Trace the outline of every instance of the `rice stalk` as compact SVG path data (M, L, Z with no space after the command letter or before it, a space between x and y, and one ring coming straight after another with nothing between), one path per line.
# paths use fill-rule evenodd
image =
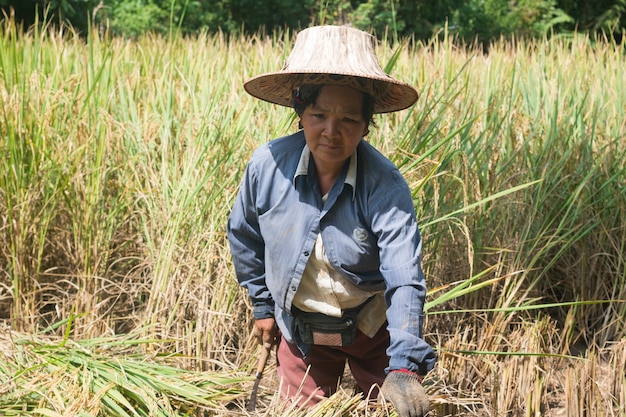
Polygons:
M252 378L245 376L234 376L232 371L228 373L193 372L182 368L172 361L177 355L144 356L134 352L136 345L158 343L153 340L142 339L134 335L124 338L105 338L77 341L69 340L64 343L55 338L20 334L12 331L4 341L10 343L10 349L2 351L4 364L0 377L7 389L0 392L0 407L6 415L29 415L22 412L30 411L46 415L92 415L121 416L188 415L198 409L212 410L224 402L233 401L243 395L241 384Z

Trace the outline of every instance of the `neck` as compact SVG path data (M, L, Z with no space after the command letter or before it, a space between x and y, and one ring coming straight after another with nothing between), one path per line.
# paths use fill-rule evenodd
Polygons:
M315 164L317 173L317 178L321 193L323 195L327 194L330 190L339 176L340 176L346 161L339 164L328 164L320 163L314 159Z

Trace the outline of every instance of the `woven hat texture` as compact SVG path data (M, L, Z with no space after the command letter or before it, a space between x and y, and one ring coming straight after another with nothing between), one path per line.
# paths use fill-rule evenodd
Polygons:
M374 98L374 113L384 113L398 111L409 107L414 104L418 97L418 93L413 87L386 74L380 65L375 54L375 37L363 31L345 26L324 25L307 28L298 33L293 49L281 71L267 73L251 78L244 83L245 90L254 97L276 104L288 107L292 106L291 98L292 90L303 84L332 84L347 85L369 94Z

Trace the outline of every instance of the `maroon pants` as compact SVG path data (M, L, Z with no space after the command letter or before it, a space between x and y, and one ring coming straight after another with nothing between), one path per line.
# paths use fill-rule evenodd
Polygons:
M374 337L370 338L361 332L357 332L355 341L352 345L343 347L336 347L313 345L305 359L296 345L288 342L282 338L277 350L277 368L281 383L281 397L286 398L292 398L302 405L312 406L319 402L322 398L327 397L336 392L344 372L346 360L359 388L365 395L375 399L378 394L378 388L382 383L385 377L385 369L390 361L385 351L389 345L389 336L385 323Z

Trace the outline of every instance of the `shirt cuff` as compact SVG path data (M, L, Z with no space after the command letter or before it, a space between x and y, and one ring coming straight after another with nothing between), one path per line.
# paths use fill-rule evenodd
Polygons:
M274 305L266 303L256 302L253 307L253 315L254 319L261 319L272 318L275 316L274 311Z

